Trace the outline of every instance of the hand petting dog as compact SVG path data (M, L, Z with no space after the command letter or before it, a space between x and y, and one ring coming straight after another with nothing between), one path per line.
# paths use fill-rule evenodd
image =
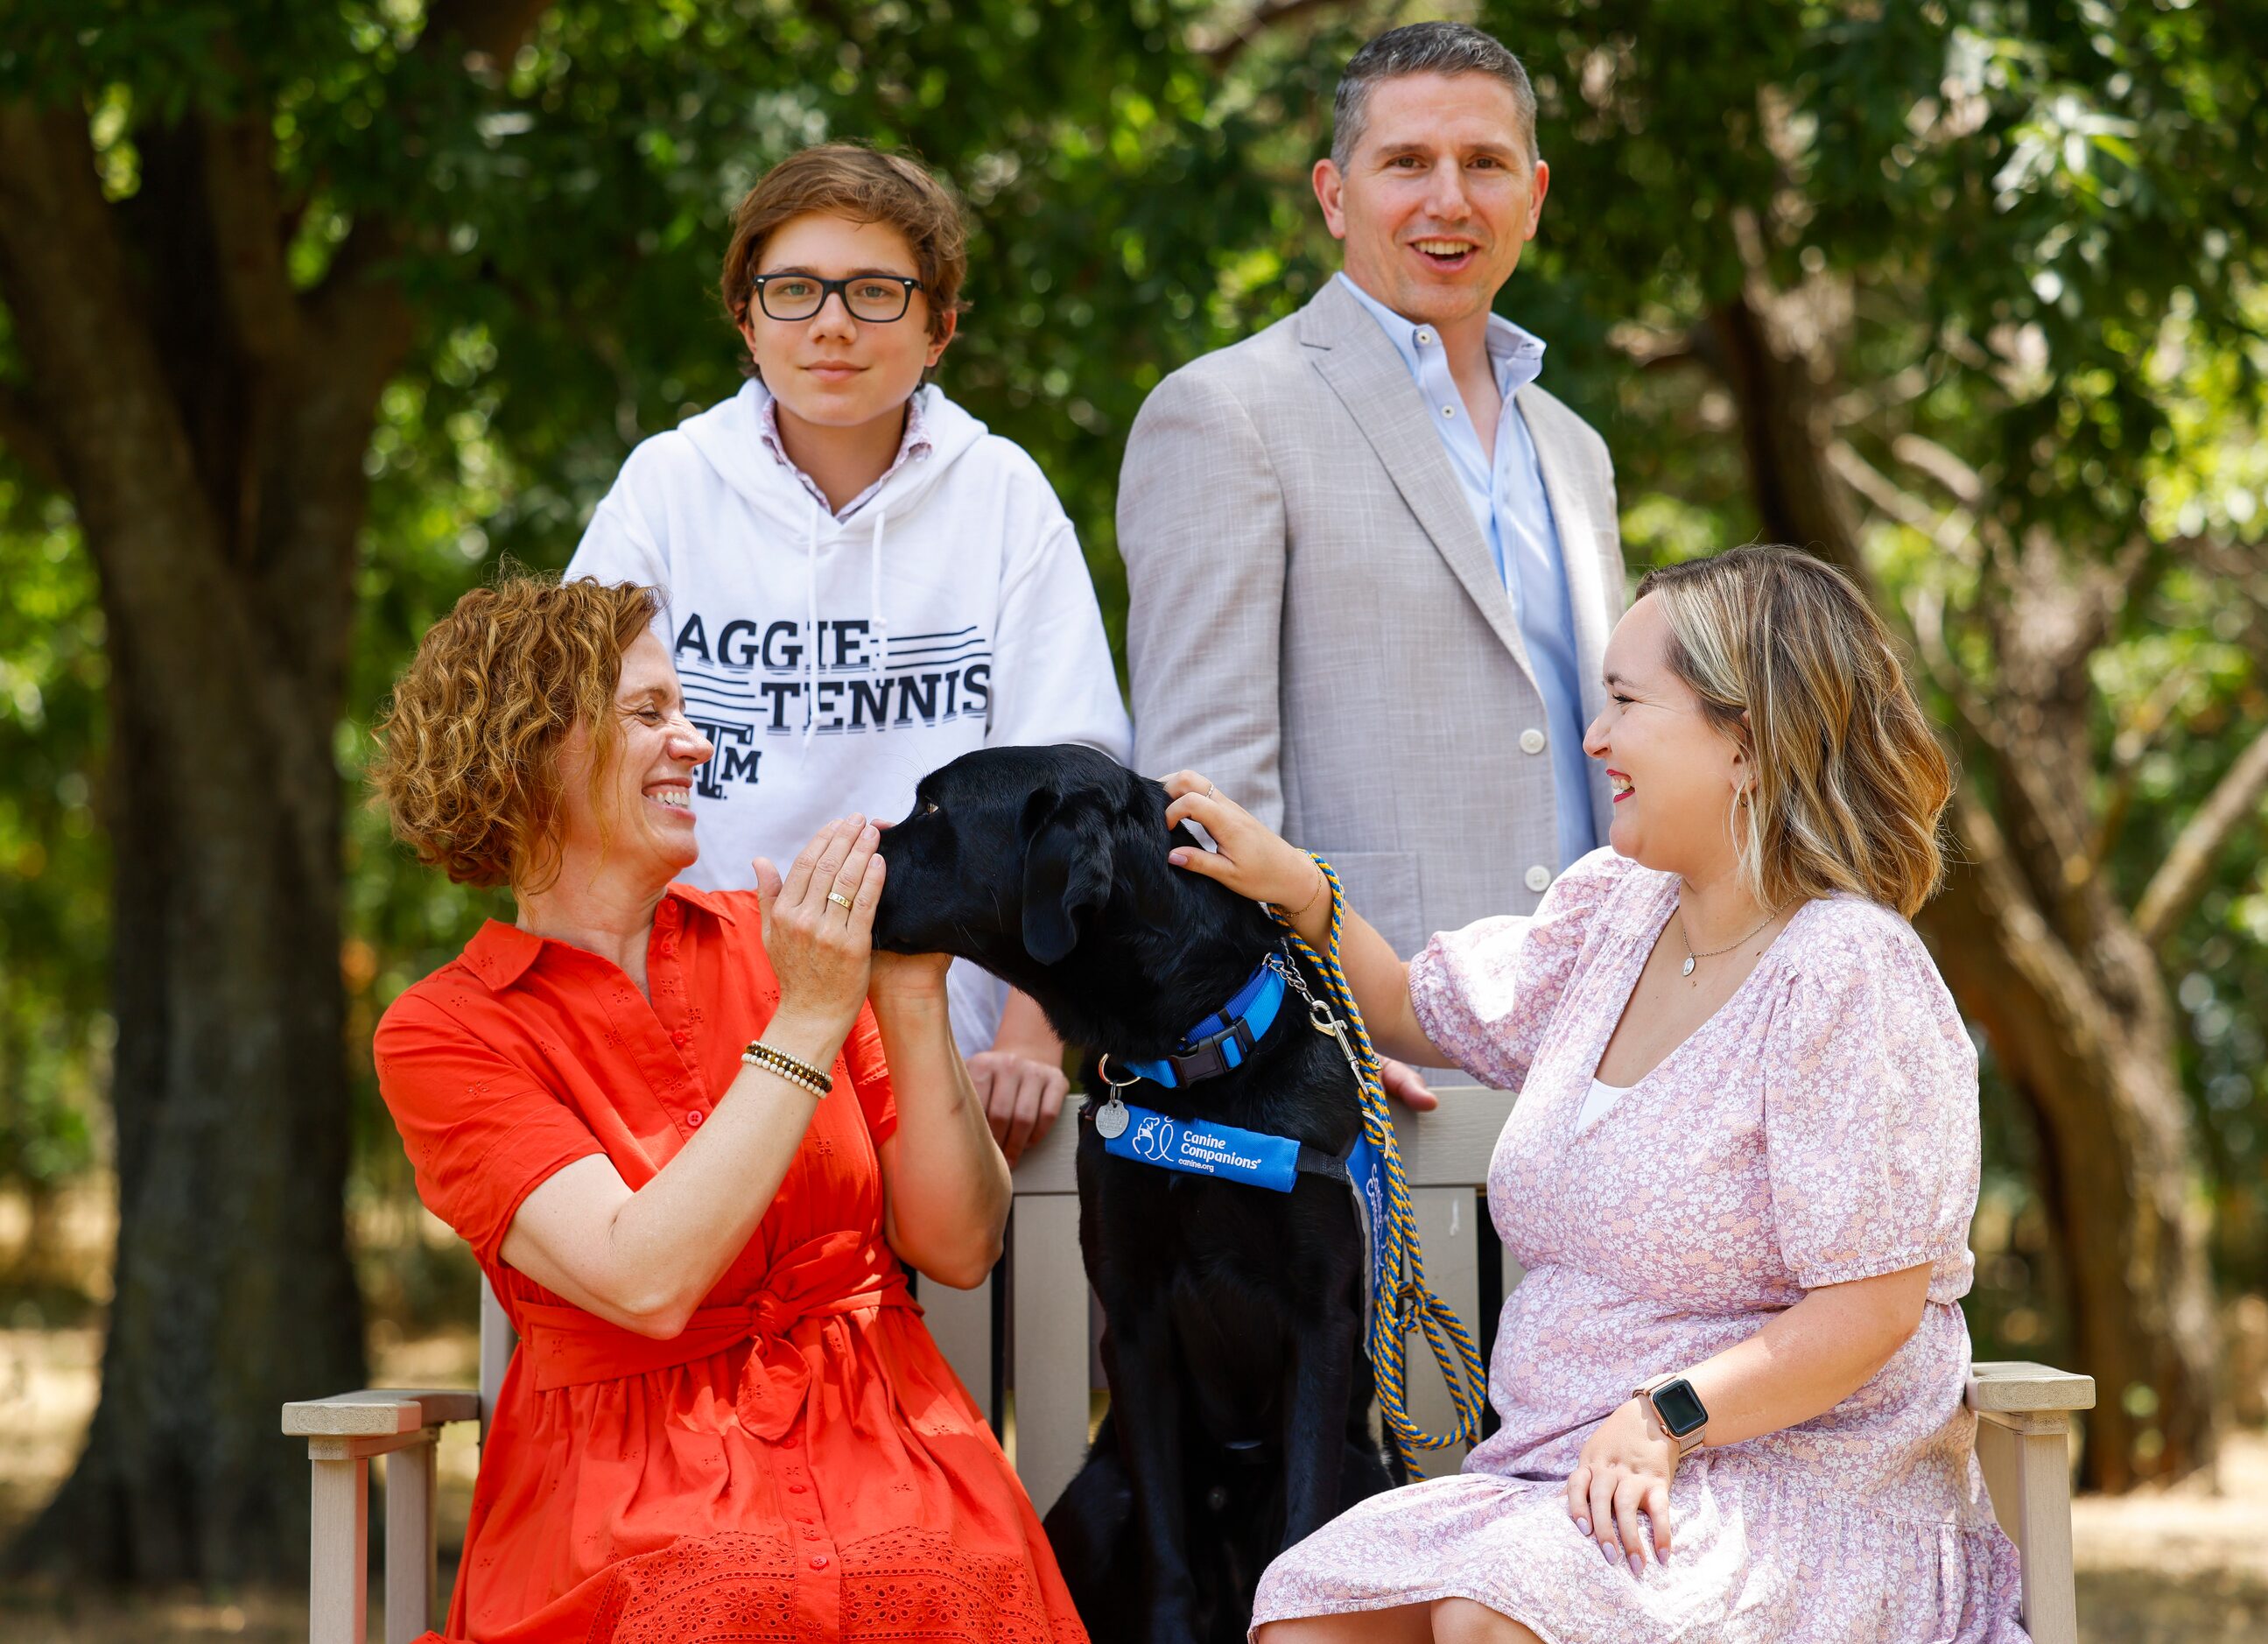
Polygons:
M1166 816L1168 829L1187 820L1202 827L1218 848L1211 852L1183 847L1168 851L1167 859L1173 866L1213 880L1253 900L1267 903L1290 918L1301 938L1320 949L1328 940L1333 903L1328 883L1311 855L1287 843L1240 806L1219 794L1213 784L1199 773L1185 769L1162 779L1170 803ZM1440 1102L1416 1069L1401 1061L1381 1055L1381 1081L1387 1094L1414 1112L1437 1110Z

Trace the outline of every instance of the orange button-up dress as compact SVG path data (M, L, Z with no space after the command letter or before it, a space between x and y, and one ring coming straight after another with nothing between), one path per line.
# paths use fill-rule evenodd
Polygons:
M521 1337L493 1412L446 1637L489 1644L626 1644L702 1639L1063 1640L1085 1637L1032 1508L983 1418L939 1352L881 1233L884 1199L876 1149L895 1129L895 1102L872 1014L863 1011L786 1176L752 1238L679 1337L659 1342L599 1320L502 1263L498 1250L522 1200L563 1165L603 1151L634 1191L652 1178L712 1111L779 999L753 896L672 887L659 906L648 950L649 1003L619 967L591 953L491 921L455 960L401 995L377 1032L377 1073L426 1204L468 1240Z

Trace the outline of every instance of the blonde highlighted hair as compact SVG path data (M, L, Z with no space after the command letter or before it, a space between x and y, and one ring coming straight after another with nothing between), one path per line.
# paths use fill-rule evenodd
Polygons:
M1711 724L1749 752L1755 774L1748 804L1732 808L1734 840L1749 892L1767 908L1848 891L1911 916L1935 891L1944 874L1939 826L1952 793L1952 767L1914 697L1903 663L1882 622L1845 575L1810 556L1783 546L1750 546L1652 571L1638 591L1658 598L1672 632L1668 665L1696 693Z
M492 586L470 591L425 635L375 729L378 749L370 771L375 799L387 808L394 833L456 883L541 892L555 881L560 866L561 747L578 721L590 729L590 783L594 794L620 736L612 709L624 652L654 622L659 603L651 589L510 573Z

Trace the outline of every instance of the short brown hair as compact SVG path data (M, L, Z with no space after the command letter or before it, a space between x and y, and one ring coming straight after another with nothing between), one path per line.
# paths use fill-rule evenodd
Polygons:
M1788 547L1749 546L1652 571L1639 585L1638 595L1659 594L1672 632L1668 665L1697 695L1709 722L1750 753L1756 772L1749 806L1734 810L1733 835L1747 889L1766 908L1847 891L1911 916L1936 889L1943 872L1939 826L1952 793L1951 765L1911 691L1902 660L1880 617L1846 576L1822 561Z
M578 720L590 727L593 787L608 768L617 734L612 706L624 652L654 621L660 604L651 588L509 573L492 586L473 590L426 633L375 729L378 749L370 772L376 799L387 808L394 830L427 866L441 868L454 883L541 891L556 880L560 863L560 747Z
M767 171L742 199L734 213L733 236L724 262L719 292L734 325L744 324L754 291L752 283L766 242L775 231L795 218L818 212L895 228L909 243L929 306L929 331L933 341L942 335L948 316L957 311L967 269L967 232L954 196L937 176L909 157L839 142L801 150Z

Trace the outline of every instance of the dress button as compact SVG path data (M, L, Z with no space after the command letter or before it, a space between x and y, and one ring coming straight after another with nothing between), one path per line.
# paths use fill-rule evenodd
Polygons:
M1553 875L1548 868L1539 865L1531 866L1526 873L1525 882L1529 890L1540 893L1547 889L1551 882Z
M687 1028L674 1029L669 1036L674 1045L682 1048L689 1043L691 1036Z
M806 1493L807 1486L800 1483L790 1484L788 1489L790 1493L800 1494Z
M1538 728L1531 727L1523 731L1520 737L1520 745L1524 752L1533 755L1541 753L1547 745L1546 733Z
M1447 418L1453 418L1455 415L1454 406L1445 404L1442 408L1442 414Z
M1430 344L1433 340L1432 333L1428 330L1421 329L1417 334L1416 339L1419 344Z
M686 1123L688 1128L697 1128L703 1122L703 1113L698 1108L688 1111L686 1117Z
M814 1571L823 1571L828 1566L828 1560L825 1554L814 1554L809 1560L810 1566Z

